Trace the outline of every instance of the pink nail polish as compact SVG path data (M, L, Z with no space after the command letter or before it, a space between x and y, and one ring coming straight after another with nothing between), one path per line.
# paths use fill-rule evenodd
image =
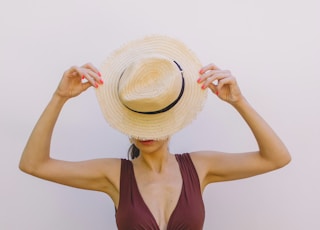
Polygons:
M219 96L219 92L217 91L216 90L216 95Z
M84 74L81 79L85 79L85 78Z
M201 78L198 78L197 83L200 83L201 82Z
M204 85L202 85L201 88L204 89L207 87Z
M97 88L98 88L98 85L95 81L94 87Z
M101 77L101 73L99 72L98 71L98 76Z
M102 84L104 83L103 79L100 79L99 83L100 81L100 84Z

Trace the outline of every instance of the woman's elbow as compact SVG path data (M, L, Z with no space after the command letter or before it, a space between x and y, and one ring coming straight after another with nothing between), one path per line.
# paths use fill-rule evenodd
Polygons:
M31 167L28 163L21 159L18 166L21 171L28 174L32 174L32 170L33 171L32 169L34 167Z
M28 174L35 176L37 176L37 171L38 171L41 164L33 161L31 160L25 159L22 157L20 161L18 166L21 171Z
M281 168L287 165L291 162L292 159L290 153L288 151L284 151L281 155L281 156L275 163L276 170L277 169Z

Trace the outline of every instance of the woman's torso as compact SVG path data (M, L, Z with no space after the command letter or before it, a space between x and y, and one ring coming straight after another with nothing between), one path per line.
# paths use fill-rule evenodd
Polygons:
M116 219L119 230L142 229L161 230L166 229L170 230L187 229L199 230L202 229L204 218L204 208L200 186L199 179L189 154L175 155L175 161L176 167L173 166L164 176L142 174L139 169L135 168L131 161L122 159L121 165L120 194L118 209L116 215Z

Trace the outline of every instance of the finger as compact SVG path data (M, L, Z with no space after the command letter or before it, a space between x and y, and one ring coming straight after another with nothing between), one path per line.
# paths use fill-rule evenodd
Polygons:
M201 75L197 81L199 83L200 83L206 80L212 76L214 75L217 76L222 75L231 74L230 71L226 70L207 70L206 72Z
M212 71L208 71L201 76L202 80L205 80L209 78L214 77L219 78L220 76L224 77L228 75L231 75L231 72L228 70L210 70Z
M236 84L236 81L234 77L230 76L231 77L224 78L220 80L219 79L219 84L218 84L216 89L219 91L226 85L227 85L231 86Z
M212 84L210 84L209 83L208 88L210 88L212 92L218 96L219 94L219 90L218 90L216 85Z
M230 71L211 71L203 75L203 79L202 77L201 81L197 81L199 82L203 82L202 87L204 89L210 84L218 85L220 80L230 77Z
M215 64L211 63L201 68L199 72L201 74L203 74L209 70L220 70Z
M87 63L85 64L81 67L88 69L89 69L94 72L100 77L101 77L101 73L100 72L94 65L90 63Z
M83 79L87 79L90 83L96 87L99 85L97 84L103 84L103 81L101 77L95 72L89 69L82 69L84 70L83 73Z
M92 65L91 63L88 63L82 66L82 68L87 72L83 75L83 79L85 78L90 82L96 87L98 82L98 84L102 84L104 83L100 73L97 68ZM89 76L91 79L91 80L88 78Z
M72 76L76 77L77 76L81 76L81 72L80 68L76 66L73 66L71 67L66 71L64 73L65 76Z
M84 83L82 85L82 90L84 91L88 89L88 88L92 86L92 84L88 82Z

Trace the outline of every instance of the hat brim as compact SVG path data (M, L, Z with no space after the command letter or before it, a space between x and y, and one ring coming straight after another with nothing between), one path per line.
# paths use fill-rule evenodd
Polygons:
M198 112L202 109L206 96L206 90L204 90L196 83L199 76L199 71L202 66L195 54L182 43L175 39L166 36L158 35L153 35L128 43L119 49L113 52L101 66L101 72L104 83L96 89L97 98L103 114L110 126L129 136L134 138L147 140L164 139L185 127L194 120ZM148 55L157 54L170 58L178 63L183 70L183 74L185 82L185 89L181 98L177 104L169 110L165 112L157 114L142 114L134 112L125 107L121 102L118 95L118 82L121 75L128 65L142 56Z

